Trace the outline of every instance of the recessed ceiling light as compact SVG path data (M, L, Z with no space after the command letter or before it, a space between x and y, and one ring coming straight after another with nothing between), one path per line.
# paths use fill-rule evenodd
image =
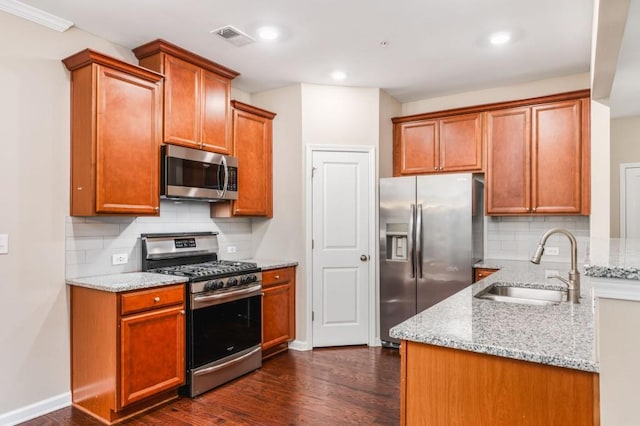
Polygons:
M345 72L341 71L335 71L331 73L331 77L335 80L345 80L347 76L347 75Z
M489 38L489 42L493 45L502 45L508 43L511 39L511 33L506 31L499 31L501 32L496 32L490 35Z
M258 29L257 32L258 36L263 40L268 41L276 40L280 35L280 33L277 28L269 26L265 26Z

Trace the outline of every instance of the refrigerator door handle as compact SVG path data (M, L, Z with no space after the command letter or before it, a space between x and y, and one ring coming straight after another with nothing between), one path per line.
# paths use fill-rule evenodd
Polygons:
M410 247L411 274L410 278L415 278L416 276L415 246L414 242L415 238L415 228L414 230L415 222L415 213L416 211L415 204L411 204L410 212L408 236L409 239L408 244L409 249Z
M422 204L418 204L416 215L416 252L416 260L419 278L422 279L423 277L423 255L422 238L423 240L422 231Z

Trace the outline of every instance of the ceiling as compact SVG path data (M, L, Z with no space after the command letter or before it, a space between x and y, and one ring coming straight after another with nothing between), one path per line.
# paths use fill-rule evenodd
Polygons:
M503 0L240 0L229 1L204 0L111 0L107 1L49 0L21 0L25 3L71 21L79 28L131 49L159 37L242 73L233 83L234 87L251 93L299 82L381 88L402 102L589 71L593 0L547 0L525 1ZM259 42L237 47L208 33L224 25L232 25L254 37L259 26L272 25L281 28L282 36L278 41ZM486 39L489 34L500 29L513 32L512 42L501 46L491 46ZM329 73L338 69L344 71L348 78L339 82L332 80Z

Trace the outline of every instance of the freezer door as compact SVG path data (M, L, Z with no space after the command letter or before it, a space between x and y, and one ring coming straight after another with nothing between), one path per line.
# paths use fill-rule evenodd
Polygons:
M417 289L417 311L419 312L441 301L471 284L472 280L472 193L473 175L465 173L422 176L417 177L417 211L421 219L421 228L416 235L416 249L418 254Z
M414 242L416 181L416 177L406 177L386 178L380 179L379 195L380 199L380 257L379 261L380 269L380 336L383 343L398 343L399 341L389 336L389 329L416 314L416 296L415 273L417 266L415 262Z

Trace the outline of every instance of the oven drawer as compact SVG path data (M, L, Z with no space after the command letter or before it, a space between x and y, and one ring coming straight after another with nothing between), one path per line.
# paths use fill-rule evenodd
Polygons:
M173 305L184 304L184 284L165 287L158 287L146 290L142 290L121 294L121 314L124 315L131 313Z
M265 286L287 282L292 280L294 272L294 268L289 267L287 268L275 269L262 272L262 282L263 286Z

